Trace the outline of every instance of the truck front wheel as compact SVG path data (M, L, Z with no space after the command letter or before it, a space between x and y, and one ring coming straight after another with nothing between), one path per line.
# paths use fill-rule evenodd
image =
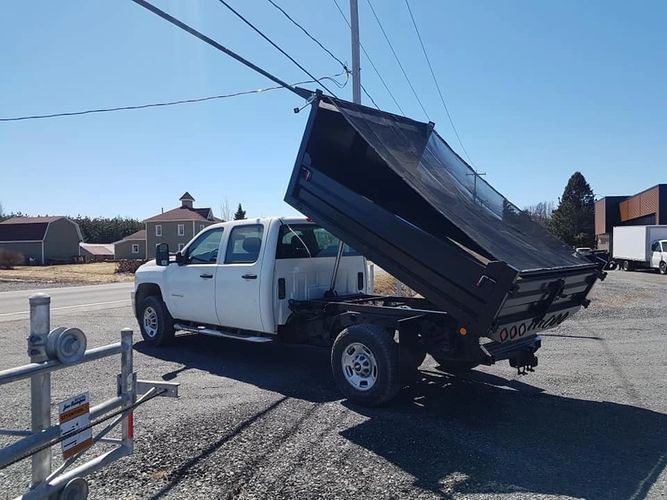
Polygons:
M331 366L335 382L344 396L353 401L368 406L376 406L388 401L394 397L400 388L400 375L398 351L398 346L394 341L393 336L385 329L376 325L361 324L351 326L343 330L337 337L334 343L331 354Z
M659 265L659 270L660 274L664 275L667 274L667 263L663 261L661 261Z
M174 338L175 333L172 318L161 299L155 296L148 296L141 302L139 312L138 318L143 339L150 344L159 346L167 344Z

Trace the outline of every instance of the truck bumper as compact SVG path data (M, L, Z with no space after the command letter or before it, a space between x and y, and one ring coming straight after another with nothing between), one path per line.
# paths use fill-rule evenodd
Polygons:
M479 346L484 355L483 364L490 365L502 360L511 359L528 355L533 355L541 346L541 337L537 335L506 343L501 343L493 341Z

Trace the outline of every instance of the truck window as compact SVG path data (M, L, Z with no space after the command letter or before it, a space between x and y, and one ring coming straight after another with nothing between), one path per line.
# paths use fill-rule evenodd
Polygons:
M200 235L187 249L187 258L190 263L207 264L215 264L217 260L219 246L223 232L223 228L217 228L209 231Z
M667 252L667 242L663 242L661 243L662 247L662 252Z
M276 258L281 259L307 258L324 257L335 257L337 253L339 241L340 240L324 229L313 224L308 224L294 225L284 224L280 228ZM347 245L344 245L344 256L355 256L359 254Z
M660 248L660 243L658 242L654 242L652 245L651 249L653 252L657 252L661 251Z
M236 264L243 263L248 264L256 262L258 258L262 243L263 229L263 225L245 225L234 227L230 234L226 253L225 264Z

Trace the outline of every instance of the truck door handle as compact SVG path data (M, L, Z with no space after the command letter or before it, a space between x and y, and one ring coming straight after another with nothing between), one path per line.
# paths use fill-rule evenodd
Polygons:
M246 274L242 275L242 278L247 280L252 279L257 279L257 275L255 274Z
M200 274L200 277L204 279L212 279L214 275L205 273L204 274Z

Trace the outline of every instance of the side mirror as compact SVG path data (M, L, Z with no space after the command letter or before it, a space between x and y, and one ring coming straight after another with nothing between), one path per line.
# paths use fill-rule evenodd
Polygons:
M166 243L161 243L156 245L156 250L155 255L156 265L161 266L169 266L169 245Z
M186 258L182 253L181 251L180 251L175 254L175 261L179 266L182 265L186 264Z

